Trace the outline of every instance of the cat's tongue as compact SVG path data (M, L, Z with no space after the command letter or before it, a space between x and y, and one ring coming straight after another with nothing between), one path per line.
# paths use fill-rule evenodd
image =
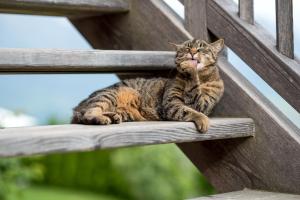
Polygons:
M193 67L197 67L197 60L191 60L189 61Z
M193 67L197 68L197 70L199 70L203 68L204 67L202 63L198 63L197 60L191 60L189 61Z

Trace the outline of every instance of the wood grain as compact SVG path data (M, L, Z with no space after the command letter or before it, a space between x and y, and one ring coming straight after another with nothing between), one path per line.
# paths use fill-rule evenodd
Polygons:
M239 17L243 20L249 23L250 24L254 24L254 1L252 0L239 0Z
M125 12L129 10L129 4L127 0L66 0L0 0L0 12L8 13L27 14L50 15L56 15L60 16L61 15L65 16L74 15L78 16L79 15L99 15L105 13L116 13Z
M216 116L233 116L245 117L250 116L254 119L256 126L256 135L254 139L250 139L246 141L243 139L232 139L220 142L212 141L207 141L184 144L179 145L186 154L203 173L219 192L227 192L235 190L240 190L246 187L254 189L259 189L295 193L300 193L300 156L300 147L299 130L275 107L261 94L237 71L231 72L234 68L230 65L227 67L228 62L226 60L221 62L220 68L225 84L225 93L223 99L218 105L215 110ZM119 48L124 49L147 50L173 50L168 44L168 41L181 42L193 37L188 32L183 29L183 21L175 17L165 6L161 1L147 0L132 0L131 12L123 16L106 16L76 21L76 26L91 43L95 47L107 49ZM111 38L110 43L107 42L106 38ZM252 46L255 50L258 47ZM101 38L103 35L108 37Z
M225 39L225 44L235 52L239 56L275 90L292 106L299 112L300 110L300 63L298 59L293 60L288 58L277 51L276 47L276 42L271 35L268 34L262 27L257 24L254 26L247 23L242 20L237 16L238 8L231 0L215 0L213 1L208 1L207 12L207 24L210 31L217 36Z
M0 73L44 73L48 72L55 73L75 73L83 72L87 73L98 72L143 72L159 70L168 70L173 69L175 65L174 62L175 52L145 51L113 51L105 50L70 50L48 49L0 49Z
M293 25L293 0L276 0L276 25L277 43L277 47L280 53L290 58L294 58L294 46Z
M262 191L245 189L241 191L239 191L221 194L213 195L205 197L195 198L189 200L298 200L300 199L300 195L287 194L283 193L279 193Z
M78 125L62 125L16 128L0 129L0 157L24 155L41 154L55 152L85 151L87 150L112 148L155 144L174 143L178 143L196 141L212 140L234 138L246 137L254 135L254 124L252 119L235 118L221 119L211 119L211 126L206 134L202 134L197 131L193 123L189 122L136 122L124 123L117 125L98 126Z
M208 41L208 33L206 19L206 10L207 0L186 0L184 1L185 13L185 27L195 38L204 40Z

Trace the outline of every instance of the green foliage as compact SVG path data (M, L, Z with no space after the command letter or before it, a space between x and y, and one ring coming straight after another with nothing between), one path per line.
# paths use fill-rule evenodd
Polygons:
M5 159L0 159L0 200L14 200L19 198L23 189L27 187L31 180L38 180L42 175L43 174L40 165L36 163L33 163L29 165L23 163L21 159L16 158L10 159L12 158L3 158Z
M143 199L147 200L164 199L180 199L213 193L213 189L198 172L190 162L174 145L162 145L158 146L141 147L106 151L99 151L80 153L50 155L42 158L39 162L45 166L45 175L44 184L67 187L76 189L94 191L103 194L112 195L124 199Z
M110 196L102 195L89 192L71 190L63 188L53 187L47 186L40 187L42 186L34 186L29 188L24 191L22 196L22 200L117 200L119 199Z
M108 194L125 198L130 198L129 188L127 186L120 171L114 167L111 161L111 156L112 152L108 151L93 151L95 152L72 153L51 155L43 157L39 162L45 166L45 175L43 183L50 185L60 186L77 189L84 190L94 191L99 193Z
M170 199L174 200L179 199L184 199L197 196L209 194L213 194L213 189L198 172L186 157L173 145L161 145L159 146L153 146L138 148L122 149L117 151L113 156L114 165L117 166L120 171L122 171L128 185L133 188L132 192L135 199L153 200L158 199Z

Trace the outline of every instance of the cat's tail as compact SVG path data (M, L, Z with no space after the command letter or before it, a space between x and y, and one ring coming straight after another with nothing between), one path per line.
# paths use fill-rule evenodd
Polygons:
M75 111L73 111L73 115L71 120L71 124L82 124L82 120L83 116L81 112Z

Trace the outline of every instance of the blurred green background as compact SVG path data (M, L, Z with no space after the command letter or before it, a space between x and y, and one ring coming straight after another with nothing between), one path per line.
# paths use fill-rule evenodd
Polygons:
M5 200L113 200L130 199L137 200L141 199L148 200L154 200L158 199L171 200L183 199L215 193L213 189L193 165L174 144L163 145L127 148L112 150L49 155L45 156L38 156L26 158L8 158L0 160L0 199ZM59 124L60 122L53 117L49 120L49 124Z

